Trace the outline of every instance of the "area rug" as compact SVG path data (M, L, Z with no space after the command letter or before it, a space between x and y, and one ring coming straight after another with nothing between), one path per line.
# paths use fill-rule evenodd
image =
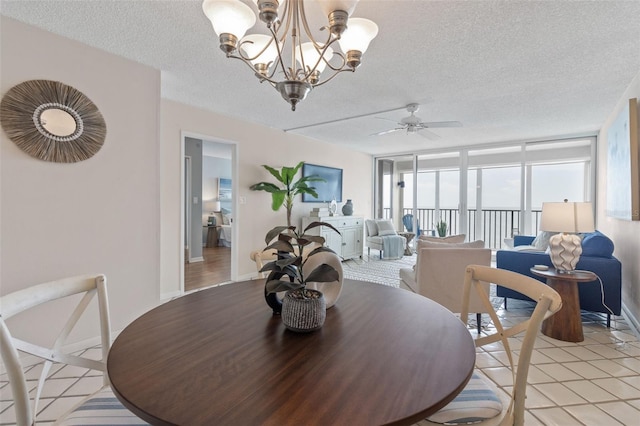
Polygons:
M398 288L400 287L399 270L402 268L411 268L416 262L415 254L411 256L406 256L397 260L382 260L372 257L369 258L365 256L364 259L353 259L343 262L343 268L344 278L370 282L376 283Z

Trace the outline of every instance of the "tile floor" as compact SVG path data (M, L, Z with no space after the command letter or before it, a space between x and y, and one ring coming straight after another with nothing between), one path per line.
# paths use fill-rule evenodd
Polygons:
M640 426L640 342L630 329L622 317L613 318L610 330L606 328L603 316L583 311L585 341L577 344L558 341L542 335L538 338L529 375L526 421L527 426L546 425L591 425L595 426L625 425ZM101 387L102 377L98 372L78 368L58 366L52 370L51 377L45 387L39 410L38 425L49 424L83 397ZM501 346L497 345L477 350L477 366L485 376L491 379L500 387L510 387L511 376L505 354ZM6 375L2 374L0 378L0 425L15 425L11 394ZM509 300L509 311L500 310L499 314L508 320L530 315L532 303ZM31 387L35 387L41 365L34 365L28 368L27 374ZM89 352L99 356L99 349L91 348ZM518 339L513 342L512 348L517 351Z

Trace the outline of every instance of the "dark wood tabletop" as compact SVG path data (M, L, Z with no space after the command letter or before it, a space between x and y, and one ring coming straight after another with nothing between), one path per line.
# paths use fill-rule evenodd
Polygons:
M127 326L113 343L108 360L108 373L115 394L131 411L152 424L199 425L351 425L412 424L440 409L461 391L473 371L475 356L473 339L460 320L439 304L409 291L376 284L346 280L339 300L328 312L323 329L306 335L287 331L263 300L263 279L225 285L189 294L153 309Z

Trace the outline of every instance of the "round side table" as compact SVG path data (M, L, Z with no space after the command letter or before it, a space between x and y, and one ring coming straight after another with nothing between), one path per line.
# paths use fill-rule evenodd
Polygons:
M404 253L404 255L409 256L413 254L413 252L410 246L409 245L415 236L415 233L411 232L398 232L397 234L401 236L405 237L406 241Z
M530 268L532 273L541 277L545 277L549 286L558 292L562 299L562 305L561 309L542 323L542 333L547 336L560 340L570 342L580 342L584 340L583 330L580 311L580 306L578 290L578 282L590 282L597 279L596 274L588 271L574 271L570 273L559 273L556 269L541 270Z

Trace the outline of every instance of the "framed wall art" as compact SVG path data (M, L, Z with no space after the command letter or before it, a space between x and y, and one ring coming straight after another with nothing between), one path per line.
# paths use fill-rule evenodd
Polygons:
M640 220L640 153L638 123L638 100L634 98L625 106L607 131L607 193L606 214L610 217L626 220Z

